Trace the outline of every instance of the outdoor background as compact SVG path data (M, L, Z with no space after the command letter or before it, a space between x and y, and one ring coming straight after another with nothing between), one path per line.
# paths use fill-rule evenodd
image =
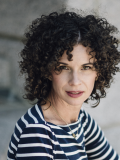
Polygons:
M81 9L88 12L92 9L97 14L108 19L109 22L114 25L120 30L120 0L33 0L0 0L0 160L6 160L7 150L11 135L13 131L16 121L27 111L28 107L32 107L32 104L26 100L23 100L22 96L24 93L23 85L24 87L24 79L19 76L19 66L18 62L20 58L18 54L23 47L22 41L25 29L34 19L40 17L41 14L46 14L58 10L64 6L68 8L74 8ZM102 128L107 138L115 150L120 154L120 73L115 76L114 82L111 87L107 92L107 97L101 101L100 105L96 108L91 108L90 105L82 105L94 118ZM115 35L120 39L120 34Z

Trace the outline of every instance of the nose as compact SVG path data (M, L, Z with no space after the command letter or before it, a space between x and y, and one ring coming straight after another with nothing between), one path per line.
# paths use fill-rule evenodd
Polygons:
M70 77L69 84L70 85L80 85L82 83L80 73L74 72L73 72Z

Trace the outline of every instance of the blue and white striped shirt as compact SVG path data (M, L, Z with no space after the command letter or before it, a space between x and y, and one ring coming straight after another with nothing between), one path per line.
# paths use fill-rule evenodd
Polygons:
M36 104L35 106L29 109L28 109L27 113L20 118L16 124L14 132L11 138L11 139L8 150L8 160L51 160L58 160L62 159L77 160L113 160L120 160L120 158L118 155L109 144L100 128L95 121L91 118L89 114L87 113L82 109L81 109L79 114L78 121L69 125L72 130L72 133L77 133L78 130L78 134L75 140L71 134L71 130L70 132L68 125L56 125L45 121L44 118L41 107Z

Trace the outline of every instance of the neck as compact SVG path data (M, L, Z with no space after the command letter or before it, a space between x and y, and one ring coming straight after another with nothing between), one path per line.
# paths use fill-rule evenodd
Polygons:
M61 101L55 101L51 98L49 98L50 103L51 101L51 106L53 107L50 107L51 113L55 115L54 116L59 122L60 120L62 124L63 122L68 124L76 122L78 119L78 117L81 106L72 106L68 104L60 102Z

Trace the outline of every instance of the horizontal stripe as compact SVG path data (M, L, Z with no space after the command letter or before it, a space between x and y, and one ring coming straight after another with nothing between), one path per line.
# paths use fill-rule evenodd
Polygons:
M39 143L29 143L27 144L18 144L18 148L31 147L38 147L36 146L43 147L53 149L51 148L53 147L47 144Z
M105 145L106 141L105 140L101 143L103 144L101 144L97 147L93 148L95 149L91 149L85 152L90 153L91 153L96 151L100 149Z
M49 128L61 130L63 129L58 126L52 125L48 123L46 124L49 126L51 127Z
M60 144L61 147L65 147L78 146L82 146L83 142L83 141L80 143L74 143L64 144Z
M44 138L49 139L50 139L50 140L54 145L58 145L59 144L58 141L55 141L53 140L47 135L36 133L34 134L22 134L21 137L22 138L37 137Z
M87 155L83 156L82 156L77 160L82 160L87 158Z
M74 155L80 153L85 153L85 150L77 150L73 152L67 152L66 154L67 156Z
M48 157L53 158L53 156L47 153L26 153L22 154L16 154L16 157L39 157L37 156L42 157Z
M94 154L88 157L96 157L100 155L106 148L103 149L95 154ZM107 147L107 146L106 145L106 147Z
M71 135L56 135L57 138L66 138L73 139L75 138Z
M49 129L51 128L43 124L28 124L26 128L31 128L29 127L33 128L31 127L36 128L42 128L49 131L54 135L54 132L51 131L53 130Z
M94 159L96 160L100 160L105 158L111 153L112 149L111 145L109 149L104 155L103 155L99 158L101 159L96 158L98 159ZM111 160L113 160L112 158Z
M57 150L53 150L53 153L56 154L64 154L64 152L62 151Z

